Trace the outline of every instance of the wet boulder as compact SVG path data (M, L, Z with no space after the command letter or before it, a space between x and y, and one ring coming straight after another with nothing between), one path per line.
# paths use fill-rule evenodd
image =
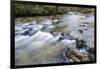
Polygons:
M80 48L78 49L83 48L86 46L86 42L84 40L80 40L76 39L76 44L77 48Z

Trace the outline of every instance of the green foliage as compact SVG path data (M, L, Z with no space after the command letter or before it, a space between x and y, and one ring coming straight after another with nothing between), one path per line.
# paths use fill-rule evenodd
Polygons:
M34 16L39 15L37 16L42 15L42 16L49 15L54 15L61 14L65 14L70 11L79 12L85 13L86 14L91 12L95 10L92 9L92 10L89 8L73 7L61 6L46 5L34 4L17 4L16 2L15 6L15 10L16 16Z
M15 10L16 16L26 16L39 15L54 15L67 13L67 11L66 7L55 6L49 5L44 5L30 4L32 5L28 4L30 5L26 4L15 4Z

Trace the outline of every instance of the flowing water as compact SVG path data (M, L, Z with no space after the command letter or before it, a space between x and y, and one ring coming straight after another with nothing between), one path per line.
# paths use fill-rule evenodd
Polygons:
M90 15L88 15L88 16L84 14L71 12L72 13L66 14L62 17L59 17L62 19L54 19L56 20L47 19L40 21L39 22L35 21L23 23L22 22L18 23L16 21L15 28L15 61L16 65L22 65L39 64L56 63L64 63L71 62L69 58L63 54L64 53L68 52L68 49L77 49L77 43L76 39L80 40L84 40L86 43L86 48L79 48L81 49L77 51L80 53L87 53L87 50L90 48L94 48L94 16Z

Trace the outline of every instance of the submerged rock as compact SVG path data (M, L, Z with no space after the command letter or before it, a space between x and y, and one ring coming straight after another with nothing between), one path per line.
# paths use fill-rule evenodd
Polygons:
M86 46L86 42L83 40L78 40L77 38L76 43L77 48L84 48Z

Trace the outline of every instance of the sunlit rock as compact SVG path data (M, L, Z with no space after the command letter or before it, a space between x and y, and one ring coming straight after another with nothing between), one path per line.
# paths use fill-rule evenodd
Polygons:
M37 22L40 24L47 25L53 24L51 23L53 22L49 19L44 19Z

